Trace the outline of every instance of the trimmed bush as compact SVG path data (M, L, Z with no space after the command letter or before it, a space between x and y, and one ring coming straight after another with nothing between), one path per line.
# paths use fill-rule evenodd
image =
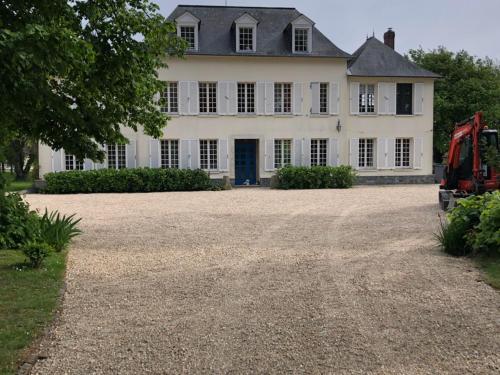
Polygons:
M349 166L340 166L338 167L324 166L302 167L288 166L278 170L277 176L278 178L278 188L283 189L315 189L338 188L348 188L352 187L355 181L356 177L355 171Z
M28 243L22 247L22 251L29 260L30 264L33 268L39 268L42 264L44 260L53 250L49 244L41 242L32 242Z
M45 174L45 178L47 185L43 192L49 194L103 193L159 192L168 191L192 191L209 190L213 188L208 174L204 171L200 170L135 168L136 169L122 169L118 170L110 169L105 169L89 171L71 171Z
M40 219L36 212L30 211L29 206L22 198L19 194L15 193L6 194L0 193L0 248L13 249L18 249L28 242L36 240L40 235Z

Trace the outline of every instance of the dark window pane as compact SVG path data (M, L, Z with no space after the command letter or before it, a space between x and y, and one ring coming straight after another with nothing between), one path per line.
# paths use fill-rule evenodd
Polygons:
M412 97L413 99L412 91L413 85L405 83L397 83L397 115L412 115Z

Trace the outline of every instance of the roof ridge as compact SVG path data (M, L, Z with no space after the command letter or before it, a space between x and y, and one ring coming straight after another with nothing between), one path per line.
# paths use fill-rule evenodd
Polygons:
M290 10L297 10L297 8L291 7L276 7L254 6L234 6L212 5L194 5L184 4L180 4L176 6L179 7L187 7L208 8L230 8L251 9L269 9Z

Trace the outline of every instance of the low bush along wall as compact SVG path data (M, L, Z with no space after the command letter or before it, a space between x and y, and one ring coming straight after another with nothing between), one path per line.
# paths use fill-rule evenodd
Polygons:
M48 185L43 189L43 193L52 194L89 193L110 193L143 192L182 191L195 191L212 189L213 186L207 173L201 170L135 168L137 169L122 169L118 170L110 169L106 169L87 171L71 171L46 174L44 177Z
M446 220L441 222L441 227L436 236L443 250L452 255L459 256L463 256L471 254L476 255L482 254L489 255L500 255L500 191L479 196L474 196L464 199L459 200L456 207L448 214Z
M313 189L336 188L348 188L352 187L356 179L355 171L349 166L342 166L336 167L326 166L300 167L288 166L278 170L277 176L278 178L278 188L283 189Z

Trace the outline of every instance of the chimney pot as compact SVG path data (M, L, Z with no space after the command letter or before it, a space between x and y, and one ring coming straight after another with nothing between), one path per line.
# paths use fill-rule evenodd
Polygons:
M395 32L391 29L393 28L388 28L388 29L384 34L384 44L388 46L393 49L395 49Z

